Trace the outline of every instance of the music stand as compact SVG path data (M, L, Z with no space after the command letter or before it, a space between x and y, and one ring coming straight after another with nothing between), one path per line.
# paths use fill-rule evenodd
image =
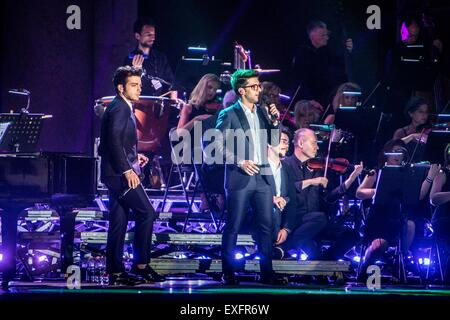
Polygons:
M0 116L0 152L11 152L15 153L24 152L34 152L36 148L42 127L42 121L44 114L14 113L2 113Z
M427 167L423 166L416 166L412 165L407 167L401 166L385 166L381 171L378 177L376 187L376 193L373 199L373 205L388 205L397 202L403 207L406 206L413 206L418 204L421 186L424 179Z
M445 159L444 158L444 150L446 146L450 143L450 131L442 130L432 130L428 136L427 142L425 147L424 156L424 160L428 161L433 164L443 164Z
M217 60L194 58L187 58L183 57L179 62L175 74L174 87L189 94L190 94L202 76L208 73L212 73L218 76L222 74L225 70L231 68L221 61Z
M420 191L427 167L421 166L385 166L380 172L377 180L376 189L376 193L373 199L373 207L379 207L382 211L386 211L399 217L401 226L398 237L397 249L395 254L398 265L398 272L399 278L405 284L407 280L404 263L404 258L402 250L402 238L401 229L404 233L407 225L407 213L405 209L419 204ZM390 206L393 211L388 210Z

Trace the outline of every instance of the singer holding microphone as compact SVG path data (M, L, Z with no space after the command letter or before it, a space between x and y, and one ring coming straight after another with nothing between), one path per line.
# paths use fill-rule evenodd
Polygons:
M261 90L261 84L258 78L258 73L253 70L238 70L231 76L231 86L239 98L238 102L220 112L215 127L222 132L224 140L216 149L225 159L225 187L228 213L225 227L222 238L222 257L223 283L229 285L237 285L238 281L235 274L236 268L235 254L237 237L246 215L248 207L252 206L258 230L258 248L260 256L261 282L267 284L274 284L276 280L272 268L272 229L273 193L267 177L272 174L267 159L267 147L273 140L278 142L279 136L278 121L279 113L274 105L269 109L270 121L265 110L257 104Z
M101 159L101 180L107 186L109 193L109 222L106 255L106 265L110 285L133 285L144 282L165 281L164 277L156 273L150 266L150 258L153 224L156 214L142 185L139 177L141 170L148 162L148 158L137 153L137 140L136 121L133 111L133 102L138 101L141 90L141 70L128 66L117 68L113 78L113 82L117 95L106 110L102 118L99 152ZM124 272L123 260L124 244L130 209L134 212L135 220L132 275Z

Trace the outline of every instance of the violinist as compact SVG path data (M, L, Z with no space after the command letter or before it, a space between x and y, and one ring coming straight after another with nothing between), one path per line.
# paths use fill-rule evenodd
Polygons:
M221 108L221 104L216 102L215 100L217 92L221 85L219 77L214 74L205 74L199 81L191 93L188 103L183 105L181 111L179 121L177 127L176 132L180 137L184 130L191 131L197 125L201 125L202 134L208 129L208 124L204 123L219 111ZM204 192L200 194L202 202L201 203L200 210L209 210L211 203ZM202 145L202 141L195 141L191 138L191 146L193 153L196 152L201 153ZM223 193L222 187L217 190L207 190L219 195ZM223 171L219 169L218 177L219 187ZM215 125L215 121L213 121L209 124L209 128L213 128ZM209 185L205 179L202 179L205 185L204 188L208 188ZM202 166L198 168L197 173L206 168ZM220 196L218 199L218 203L222 203L223 201ZM190 137L194 137L193 133ZM198 163L194 165L199 165Z
M450 144L448 144L445 149L445 160L443 168L435 177L434 179L430 179L432 182L432 187L430 195L431 204L437 207L433 215L432 223L436 236L440 239L450 240ZM447 277L449 277L449 273L447 272ZM450 242L447 242L448 245Z
M320 120L323 110L322 106L317 102L313 100L299 100L295 105L295 123L297 129L304 128L309 128L311 124L319 124Z
M330 105L325 112L323 116L325 124L334 124L335 120L335 115L338 110L338 108L342 106L347 107L356 107L358 103L358 98L361 91L361 87L357 84L352 82L347 82L340 85L337 90Z
M403 247L401 249L405 252L409 249L414 239L416 231L416 223L412 216L408 215L404 227L402 224L401 213L397 204L393 201L392 206L386 207L372 207L365 222L364 238L369 244L365 253L364 262L362 266L360 276L362 281L367 276L365 270L368 266L374 262L376 258L382 255L388 247L389 243L393 243L401 234ZM378 158L378 169L386 165L399 166L405 164L408 160L408 153L405 144L401 139L387 141L384 147ZM364 200L373 198L376 192L375 186L378 174L376 171L375 174L366 176L360 186L358 187L356 195L358 199ZM426 178L422 184L419 199L421 200L425 198L430 188L429 181L433 181L439 169L435 164L430 169ZM403 232L401 231L403 226Z
M177 132L182 129L190 131L194 126L194 121L202 121L214 115L221 107L220 102L215 103L217 92L221 85L219 77L214 74L205 74L200 80L191 93L188 103L183 105L181 110L180 117L177 127Z
M405 143L410 155L414 155L414 159L411 159L411 163L420 162L425 151L425 147L430 129L429 122L429 104L425 98L419 97L412 97L407 104L404 111L405 116L410 119L410 123L406 126L396 130L393 136L393 139L400 139Z
M317 139L315 132L309 129L303 128L295 131L294 142L294 154L283 161L283 167L287 168L290 176L293 180L296 193L296 207L288 211L282 224L282 229L279 231L277 245L285 252L291 249L297 249L301 248L306 251L310 259L319 258L319 253L314 241L321 231L328 233L328 218L325 212L327 204L335 201L344 194L362 171L362 165L357 165L348 179L338 187L331 191L327 192L328 180L324 175L324 171L320 169L312 169L308 167L308 160L313 159L316 155L318 150ZM352 247L359 236L352 232L351 236L348 236L347 229L339 228L336 228L331 232L335 241L331 247L328 256L332 258L343 255L344 252Z

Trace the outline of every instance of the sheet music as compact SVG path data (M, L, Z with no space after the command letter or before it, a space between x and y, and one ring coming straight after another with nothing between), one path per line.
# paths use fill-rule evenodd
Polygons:
M3 123L0 123L0 144L1 142L2 141L4 136L7 131L8 128L11 123L12 122L7 122Z

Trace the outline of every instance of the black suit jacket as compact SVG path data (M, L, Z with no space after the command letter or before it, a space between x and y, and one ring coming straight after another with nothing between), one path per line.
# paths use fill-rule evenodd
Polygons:
M323 176L323 170L315 170L311 171L307 170L307 176L304 175L303 170L299 165L300 161L296 158L295 153L282 161L283 165L286 169L288 175L294 190L296 201L288 211L283 222L283 227L284 227L292 231L303 223L303 217L306 213L319 211L326 212L327 206L336 201L346 192L344 182L336 188L332 189L328 183L328 189L324 189L319 186L313 186L311 185L304 189L302 187L303 180L305 180Z
M253 160L253 154L250 153L253 147L253 141L247 134L244 139L239 139L236 135L232 139L233 130L242 130L241 133L247 132L250 128L249 124L240 104L238 102L233 105L221 111L217 119L216 128L222 132L224 140L227 141L234 140L234 144L233 148L225 144L219 144L217 149L224 156L225 164L225 188L229 191L239 190L246 187L250 180L250 176L246 174L243 170L238 167L239 162L245 160ZM279 141L279 132L271 138L271 128L276 130L273 132L278 132L278 127L271 124L265 112L267 112L257 105L257 112L259 120L260 129L267 131L266 139L262 145L257 147L261 148L261 154L263 159L267 164L267 145L271 140L275 141ZM243 142L243 155L239 155L238 151ZM267 175L263 175L267 180ZM268 170L271 171L269 166Z
M116 176L121 176L126 171L130 169L139 170L138 166L133 166L137 161L137 141L136 120L128 104L120 96L116 96L115 98L107 108L102 118L99 152L101 159L101 178ZM141 172L135 172L138 174Z

